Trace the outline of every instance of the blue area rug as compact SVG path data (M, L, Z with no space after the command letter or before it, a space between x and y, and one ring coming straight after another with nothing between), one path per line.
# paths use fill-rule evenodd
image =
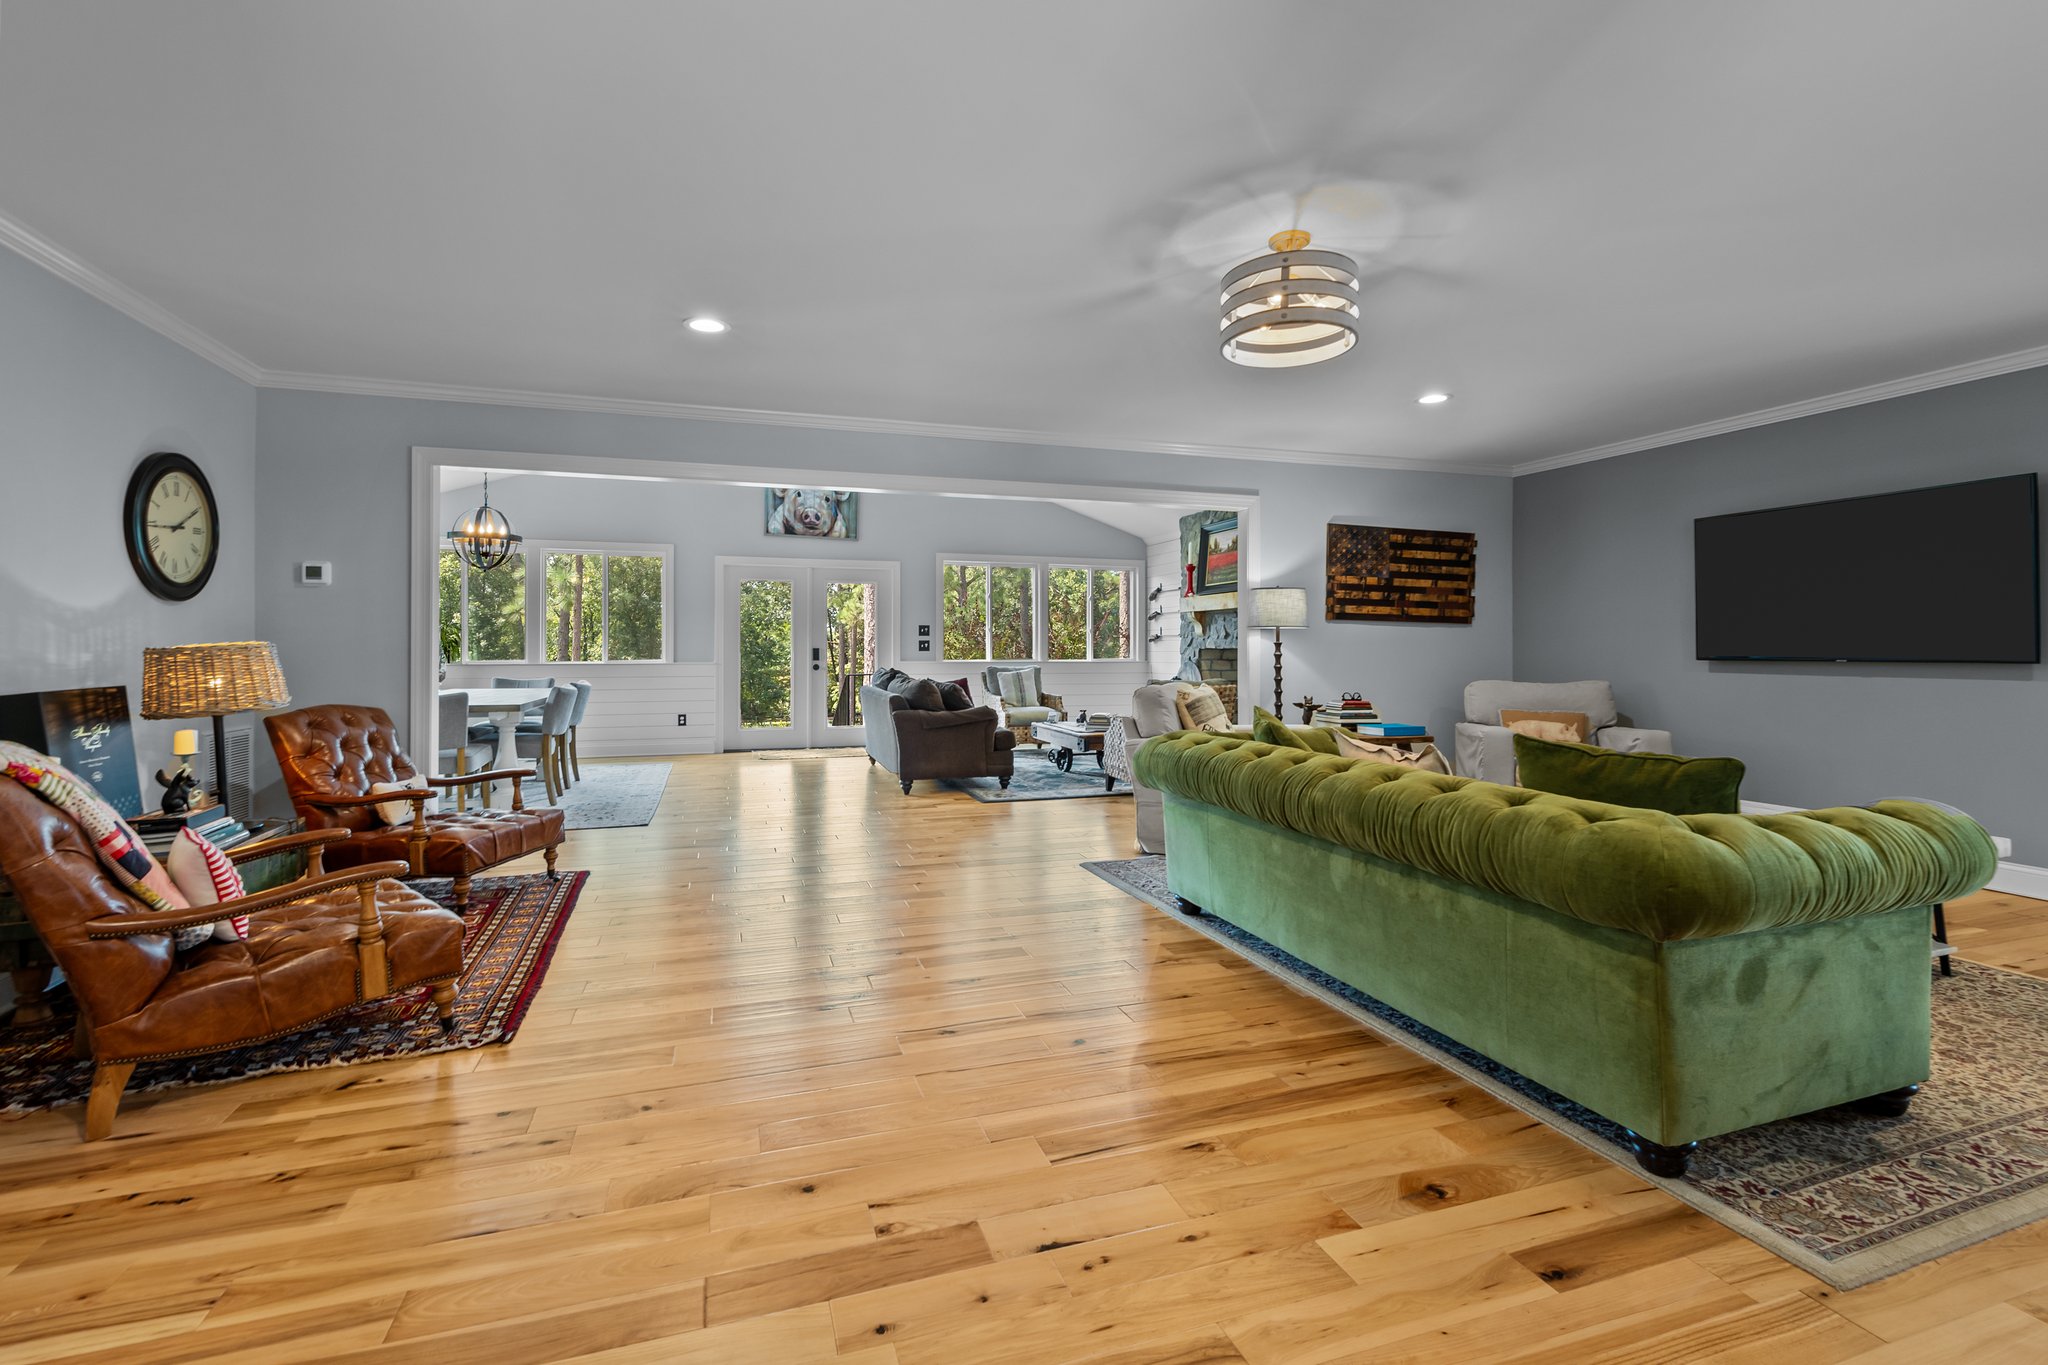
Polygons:
M582 777L565 791L557 803L564 811L567 831L649 825L657 811L671 770L667 762L627 763L586 761L582 766ZM532 799L540 784L526 783L529 804L541 804Z
M1839 1289L1854 1288L2048 1215L2048 980L1961 961L1953 978L1933 978L1933 1074L1906 1118L1886 1120L1834 1108L1703 1140L1685 1180L1661 1180L1642 1173L1625 1147L1619 1126L1213 914L1193 918L1179 913L1168 883L1165 857L1083 862L1085 869L1378 1033L1451 1071Z
M1077 755L1071 772L1061 772L1047 753L1024 748L1015 752L1015 771L1008 789L1003 789L996 778L944 779L939 785L964 792L982 802L1003 802L1104 797L1129 797L1131 790L1127 783L1117 783L1114 790L1106 789L1105 776L1091 755Z

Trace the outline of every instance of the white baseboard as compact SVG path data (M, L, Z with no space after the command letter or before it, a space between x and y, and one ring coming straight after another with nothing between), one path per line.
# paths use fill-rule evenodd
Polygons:
M2000 861L1997 870L1987 888L1997 892L2048 901L2048 868Z

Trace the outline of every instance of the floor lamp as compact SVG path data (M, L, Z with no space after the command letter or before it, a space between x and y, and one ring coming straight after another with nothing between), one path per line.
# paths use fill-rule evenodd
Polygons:
M1250 590L1245 624L1252 629L1273 629L1275 637L1274 690L1276 716L1284 713L1284 693L1282 687L1282 630L1307 626L1307 593L1304 589L1288 587L1263 587Z
M224 811L228 810L224 715L287 706L291 698L272 643L246 641L145 648L140 713L145 719L213 718L214 798Z

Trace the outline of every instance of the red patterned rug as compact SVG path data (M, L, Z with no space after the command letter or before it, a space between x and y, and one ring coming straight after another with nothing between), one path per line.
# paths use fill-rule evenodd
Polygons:
M282 1039L224 1052L140 1065L126 1093L246 1078L266 1074L470 1048L511 1039L540 987L557 944L589 873L573 871L552 882L545 873L474 879L465 921L464 962L453 1035L443 1031L424 990L368 1004ZM68 991L54 993L55 1017L44 1023L0 1030L0 1116L10 1117L84 1102L89 1092L92 1064L72 1057L71 1043L75 1014ZM425 895L447 905L451 883L444 878L409 883Z

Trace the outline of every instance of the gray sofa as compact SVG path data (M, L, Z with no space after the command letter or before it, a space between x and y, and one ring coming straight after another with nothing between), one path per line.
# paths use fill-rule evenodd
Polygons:
M915 780L995 776L1006 789L1013 773L1015 736L999 725L996 713L984 705L955 710L918 705L917 683L930 681L880 674L860 690L866 754L872 763L883 766L898 778L906 796Z
M1134 692L1129 713L1114 718L1105 737L1104 770L1112 779L1128 784L1133 792L1136 844L1143 854L1164 854L1165 834L1162 793L1139 780L1134 763L1136 752L1151 738L1183 729L1174 701L1181 688L1203 685L1194 680L1170 680L1145 684ZM1233 685L1226 705L1235 708L1236 693Z
M1516 771L1511 731L1498 723L1501 710L1564 711L1586 714L1591 731L1586 742L1621 752L1673 753L1672 736L1668 730L1638 728L1618 712L1611 684L1603 679L1549 684L1484 679L1467 685L1464 695L1464 720L1455 726L1455 765L1459 775L1505 785L1515 785Z

